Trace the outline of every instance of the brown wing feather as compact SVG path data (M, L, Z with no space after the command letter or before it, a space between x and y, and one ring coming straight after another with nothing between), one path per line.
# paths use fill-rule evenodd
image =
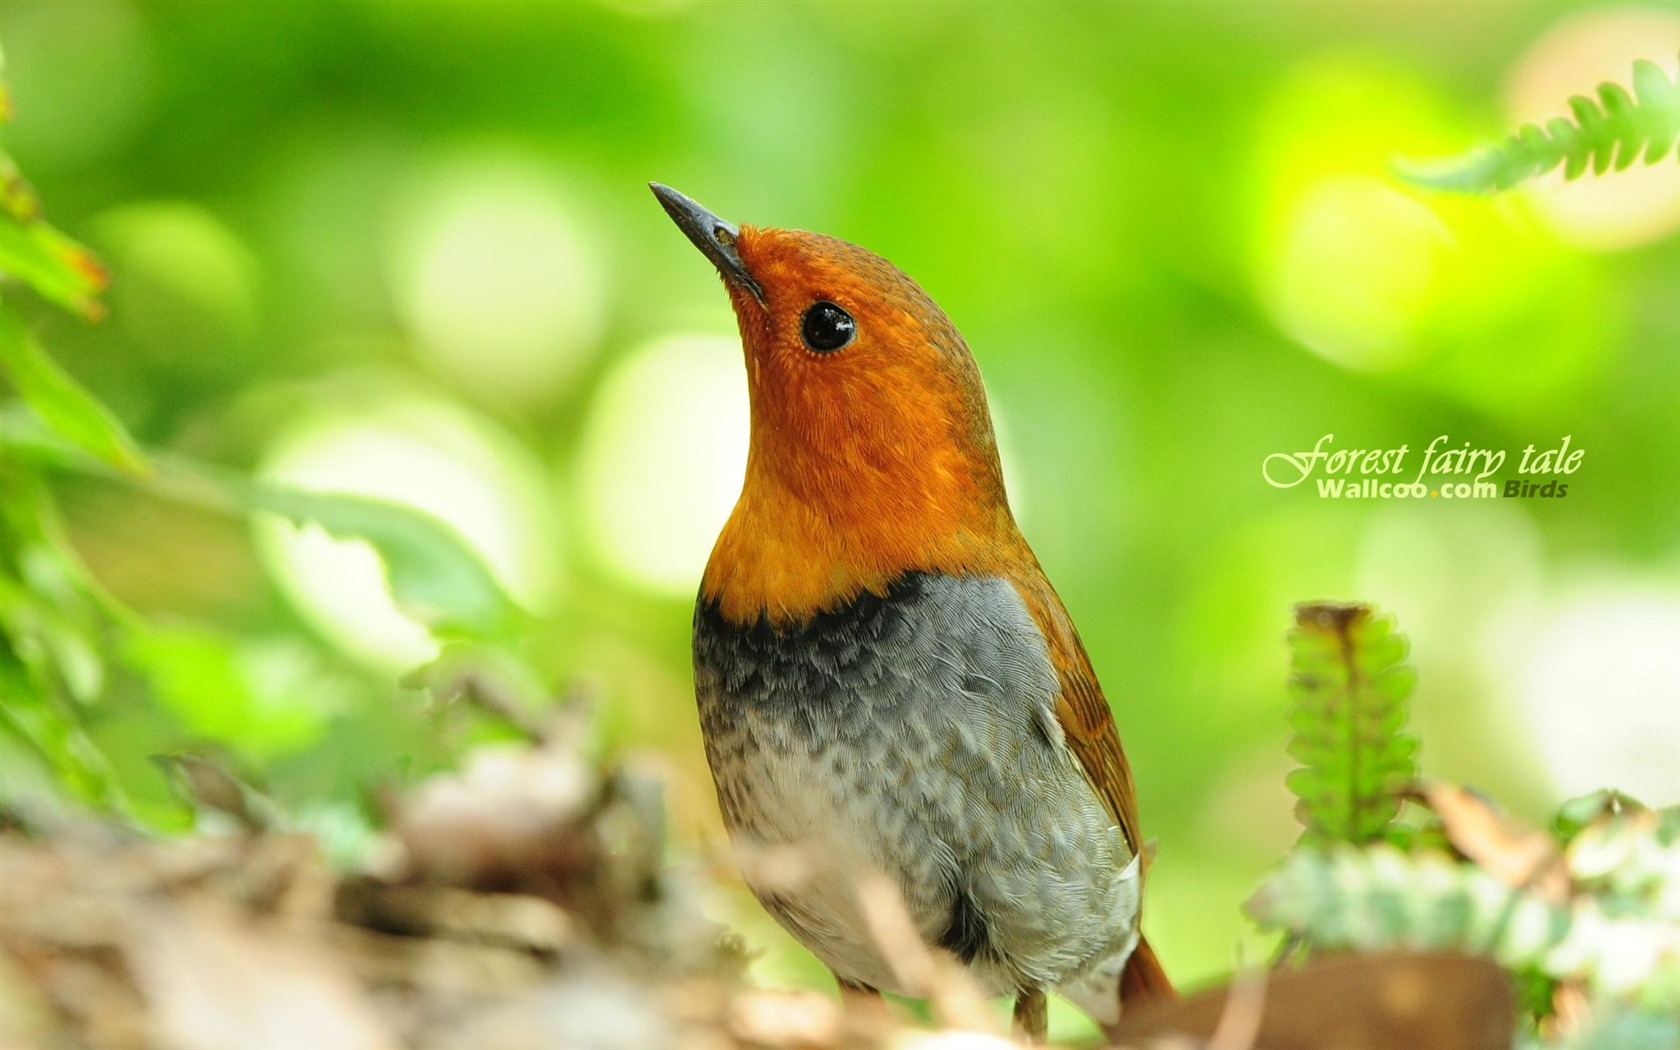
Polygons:
M1062 687L1055 711L1070 747L1091 784L1117 822L1134 856L1141 850L1135 790L1129 764L1121 745L1117 727L1082 643L1063 604L1035 562L1016 574L1014 581L1046 641Z
M1046 640L1062 686L1055 713L1068 742L1090 783L1116 820L1134 856L1142 852L1135 791L1129 764L1120 742L1117 727L1080 638L1060 599L1035 561L1014 574L1014 582ZM1124 1005L1156 999L1176 998L1176 991L1147 940L1140 938L1122 973L1120 996Z

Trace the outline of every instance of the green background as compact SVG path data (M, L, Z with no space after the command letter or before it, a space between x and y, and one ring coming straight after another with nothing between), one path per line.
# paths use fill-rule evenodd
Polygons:
M1655 804L1680 795L1680 419L1680 244L1673 236L1680 166L1491 198L1436 198L1392 181L1389 159L1452 154L1525 118L1524 85L1555 84L1550 113L1641 55L1672 64L1680 34L1675 8L1508 3L865 4L481 3L6 3L0 22L16 116L6 140L58 226L95 248L114 273L104 324L32 310L40 340L151 448L320 486L416 499L456 523L536 616L497 667L552 690L585 685L600 705L604 748L665 770L679 861L716 859L719 842L686 670L689 598L738 480L743 396L731 315L715 278L646 192L650 178L676 186L732 220L827 231L885 254L922 283L963 330L987 378L1022 524L1079 626L1117 715L1159 857L1151 873L1148 929L1173 975L1194 983L1268 950L1248 937L1239 902L1295 835L1284 776L1284 633L1294 600L1361 598L1398 614L1422 678L1414 713L1426 774L1475 783L1527 816L1611 778ZM219 741L307 823L355 847L369 822L359 791L451 762L483 729L438 730L397 676L431 645L368 595L370 564L321 563L323 543L88 480L62 483L69 536L107 587L164 628L133 659L145 682L111 689L85 716L144 815L167 826L179 808L145 755L193 742ZM1510 452L1559 444L1587 451L1565 499L1339 501L1262 480L1266 455L1308 449L1326 433L1342 448L1412 448L1407 481L1431 438ZM715 903L766 947L765 981L821 981L821 973L742 898Z

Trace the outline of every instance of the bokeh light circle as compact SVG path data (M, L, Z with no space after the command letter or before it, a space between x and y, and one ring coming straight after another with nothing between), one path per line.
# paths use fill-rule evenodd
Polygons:
M1531 516L1508 501L1479 500L1454 502L1397 503L1376 507L1361 529L1356 559L1354 592L1375 599L1385 611L1395 613L1413 639L1430 639L1428 653L1418 657L1442 663L1475 656L1474 647L1485 637L1492 624L1510 608L1531 606L1540 596L1543 560L1543 539Z
M226 363L200 360L210 351L248 342L259 331L262 284L260 263L241 238L211 211L194 202L164 200L128 204L101 214L96 224L99 245L121 275L112 290L114 320L155 356L203 369Z
M398 307L424 358L450 379L488 397L524 403L539 402L559 392L596 347L604 321L605 301L602 260L592 250L573 206L552 174L533 165L493 158L450 164L422 181L396 213L389 273Z
M734 337L679 334L645 345L617 364L602 386L587 422L581 454L579 495L589 539L610 567L641 586L673 596L692 596L711 548L741 489L749 435L748 401L741 347Z
M1457 239L1438 208L1398 186L1387 169L1395 154L1436 152L1444 138L1446 118L1430 87L1408 71L1359 55L1327 54L1298 64L1279 80L1259 114L1250 266L1258 300L1280 330L1325 359L1355 371L1384 372L1409 368L1426 358L1433 345L1424 336L1445 290L1444 271Z
M1680 592L1638 583L1605 580L1580 588L1544 613L1512 620L1488 655L1493 681L1514 680L1519 725L1526 726L1559 797L1570 797L1613 786L1655 806L1680 802L1680 644Z
M1534 215L1531 198L1521 193L1489 199L1418 191L1401 185L1390 168L1395 159L1441 157L1461 151L1474 137L1430 84L1411 71L1368 55L1330 53L1298 64L1281 78L1261 112L1257 133L1249 266L1257 300L1278 329L1322 358L1348 370L1402 375L1483 411L1519 419L1572 403L1601 364L1618 320L1601 278Z
M152 116L159 93L158 61L146 20L134 5L118 0L83 0L75 3L7 4L5 24L6 78L15 93L16 108L22 119L7 129L8 147L34 160L67 166L92 165L141 136Z
M1439 255L1451 241L1446 228L1427 207L1376 178L1360 176L1327 177L1305 189L1285 220L1277 254L1267 276L1264 297L1282 329L1310 349L1336 363L1361 371L1386 371L1412 362L1422 347L1413 332L1425 310L1439 266Z

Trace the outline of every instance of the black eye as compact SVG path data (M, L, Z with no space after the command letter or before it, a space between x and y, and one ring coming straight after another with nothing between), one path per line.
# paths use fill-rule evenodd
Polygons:
M804 342L811 350L824 353L836 351L850 343L855 336L856 324L852 316L834 302L818 301L807 309L802 317L801 332Z

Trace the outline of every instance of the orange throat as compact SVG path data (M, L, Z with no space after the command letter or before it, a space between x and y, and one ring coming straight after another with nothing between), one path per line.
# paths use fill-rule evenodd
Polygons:
M799 622L868 591L882 596L894 580L911 570L959 574L1007 569L1025 549L1005 501L979 489L990 486L965 470L942 470L938 464L920 473L931 482L914 490L872 472L822 472L803 479L803 495L784 483L751 456L743 492L711 555L701 587L702 598L716 602L727 620L746 623L763 617L776 624Z

